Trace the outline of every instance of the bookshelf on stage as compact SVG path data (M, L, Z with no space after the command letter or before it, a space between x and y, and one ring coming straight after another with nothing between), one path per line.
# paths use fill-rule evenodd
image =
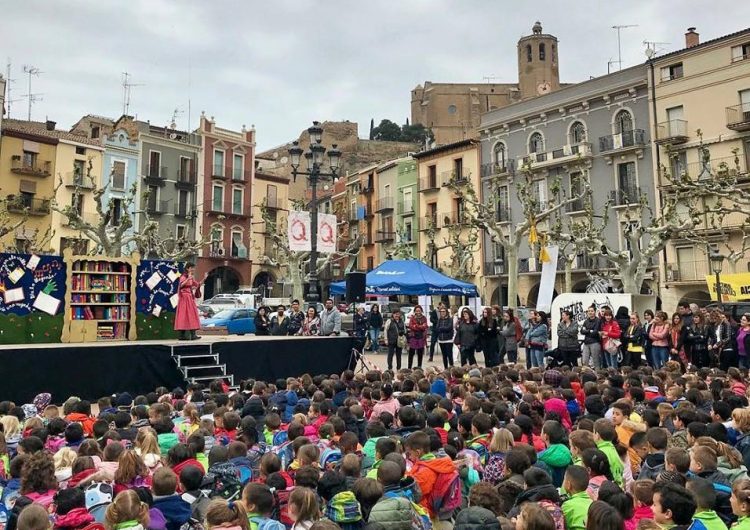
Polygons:
M129 257L111 258L96 256L74 256L66 251L64 256L69 272L69 283L66 295L66 305L69 309L66 314L62 342L71 342L118 341L135 340L136 336L135 321L135 274L140 257L136 254Z

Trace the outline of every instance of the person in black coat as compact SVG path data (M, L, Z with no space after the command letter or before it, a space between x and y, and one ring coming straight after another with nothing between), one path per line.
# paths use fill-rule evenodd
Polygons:
M372 306L368 315L369 322L368 323L371 343L370 344L370 351L377 352L379 349L379 335L384 323L383 317L378 304L376 303L372 305Z
M686 328L686 333L685 340L690 352L690 360L693 365L699 368L710 367L710 359L708 346L711 329L705 320L704 316L700 313L695 313L692 317L692 324Z
M490 368L499 365L498 321L492 315L490 308L485 307L482 313L482 317L479 322L477 327L478 343L478 348L484 353L485 365Z
M255 326L255 335L260 336L266 336L270 334L270 320L268 316L268 307L262 306L258 308L256 316L254 320Z
M624 336L627 329L630 325L630 315L627 307L623 306L619 306L615 315L615 319L617 322L621 331L621 350L623 358L621 365L631 365L630 355L628 353L626 342Z
M642 354L645 352L645 344L647 336L644 326L641 323L638 314L634 312L631 314L628 325L622 330L623 363L631 366L635 368L640 366Z

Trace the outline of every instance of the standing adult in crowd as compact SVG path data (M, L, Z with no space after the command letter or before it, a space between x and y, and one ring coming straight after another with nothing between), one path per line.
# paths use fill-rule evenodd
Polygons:
M333 300L329 298L326 300L324 309L320 314L320 336L338 336L341 331L341 315L339 311L335 306Z
M602 313L603 317L600 334L601 334L602 349L606 367L614 368L618 368L618 355L621 342L622 333L618 323L613 314L611 308L605 308Z
M653 360L653 366L658 369L662 368L666 364L669 348L669 325L667 321L668 317L664 311L659 311L655 313L653 322L649 329L649 338L651 345L651 349Z
M284 305L279 305L277 309L277 313L271 317L270 334L276 336L284 336L288 334L289 324L289 317L286 315L285 310L286 309Z
M445 305L440 304L438 311L438 318L433 328L433 333L436 333L437 339L441 354L444 368L453 367L453 343L455 331L452 318Z
M596 316L596 307L592 306L587 309L587 317L583 322L581 326L581 334L584 336L582 348L582 364L598 370L602 366L601 351L601 339L600 335L601 329L601 320Z
M687 364L685 350L685 337L687 329L683 324L685 321L679 313L673 313L669 337L670 359L679 362L685 370ZM692 325L693 319L691 314L689 321Z
M379 335L384 323L382 314L378 303L374 303L371 307L369 314L369 321L370 347L370 351L377 352L379 349Z
M403 351L406 345L406 329L401 310L396 309L392 314L390 319L386 322L384 330L385 340L387 347L387 364L388 370L393 370L393 359L396 358L396 369L401 370L401 359Z
M260 306L257 311L256 316L254 319L255 327L255 335L260 336L266 336L270 334L270 320L268 314L268 308L265 306Z
M524 336L527 350L527 364L530 363L531 367L544 367L544 362L545 354L548 344L548 329L546 315L540 311L533 311L529 322L529 326Z
M320 327L320 320L314 305L312 305L307 309L307 313L298 334L305 336L315 336L319 335Z
M722 311L717 309L712 314L714 325L714 332L713 349L718 359L719 366L722 371L727 371L729 367L737 365L736 350L736 331L726 315Z
M750 364L748 361L750 354L750 313L744 313L740 319L740 325L736 335L738 362L739 367L746 369L750 368Z
M460 363L462 366L468 364L472 365L476 363L475 354L477 343L477 321L472 311L465 306L461 311L457 326L455 339L454 343L458 346L460 354Z
M300 304L298 299L294 299L291 304L291 311L289 317L288 331L288 335L295 335L299 334L300 330L305 319L305 314L300 308Z
M484 354L485 365L490 368L499 365L498 346L498 323L491 308L485 307L482 312L482 316L478 324L478 344L479 348Z
M637 312L631 312L628 325L623 332L623 342L622 346L624 353L623 365L631 365L634 369L641 365L641 358L644 352L644 348L645 334L643 325L641 324L639 316Z
M518 339L521 331L512 309L508 308L503 311L502 318L503 322L500 332L501 339L500 350L500 358L502 363L505 353L508 357L508 362L517 363Z
M563 310L561 314L561 320L558 324L557 328L558 346L558 350L561 354L563 363L571 367L577 365L577 358L580 352L580 347L578 339L578 327L572 319L572 313L568 310Z
M701 368L710 366L710 360L708 348L710 329L703 314L696 312L693 316L692 323L686 330L685 340L689 347L691 363L696 367Z
M643 314L644 324L643 322L644 340L644 351L646 360L649 366L654 366L654 361L652 351L652 346L651 341L649 335L650 329L653 324L654 316L654 311L650 309L646 309Z
M678 305L678 313L680 317L682 326L686 329L693 323L693 319L695 312L693 312L691 305L687 302L683 302Z
M619 306L615 315L615 320L617 321L621 334L619 338L621 342L621 347L620 352L622 355L621 365L630 365L630 356L628 355L627 346L624 336L630 324L630 314L627 307L623 306Z
M365 345L369 327L369 315L365 312L365 307L361 305L357 308L353 318L353 333L356 340L356 350L362 351Z
M416 354L417 360L417 367L421 368L423 360L424 352L427 343L426 339L429 325L427 319L423 313L423 309L420 305L416 305L407 325L407 336L409 352L408 353L408 367L410 370L413 366L413 360Z

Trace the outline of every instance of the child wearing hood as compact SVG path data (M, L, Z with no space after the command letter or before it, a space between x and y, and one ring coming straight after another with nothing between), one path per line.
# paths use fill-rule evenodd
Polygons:
M431 442L428 434L418 431L410 435L405 442L406 457L412 464L411 470L408 472L408 476L413 477L422 492L421 506L426 510L432 519L437 515L433 512L432 499L433 489L439 476L444 474L457 475L458 473L450 457L446 456L438 457L431 452Z
M545 463L551 469L553 483L556 488L562 486L566 468L573 464L571 453L567 446L564 444L565 438L565 431L562 425L557 421L549 420L544 423L542 430L542 438L547 446L545 450L539 454L539 460Z

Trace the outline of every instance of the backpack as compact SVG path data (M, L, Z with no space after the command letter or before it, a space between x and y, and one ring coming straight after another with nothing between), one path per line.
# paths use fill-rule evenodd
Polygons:
M289 465L293 460L294 456L293 450L291 442L287 441L278 446L274 446L272 449L273 453L278 455L281 461L281 468L285 470L287 469Z
M451 518L455 510L460 509L462 500L461 486L461 482L458 470L453 472L436 474L436 479L432 491L429 496L429 500L432 512L437 519L442 520L447 520Z
M251 517L249 519L251 523L257 525L258 530L286 530L286 527L281 523L272 519L263 517Z
M492 484L496 485L500 483L504 477L506 468L505 461L505 454L501 453L490 453L487 459L487 463L484 468L483 480Z
M238 474L237 469L234 465L224 462L211 467L205 477L204 482L208 486L210 498L219 497L226 500L231 500L239 497L241 493L243 485Z
M319 461L320 466L321 470L335 469L342 459L342 455L340 450L336 448L329 447L322 451Z
M288 530L293 526L294 522L289 516L288 505L292 489L287 490L277 490L273 492L274 498L274 508L271 517L272 519L280 521Z
M107 508L112 502L115 496L113 485L102 482L93 482L84 490L85 498L86 508L90 514L94 516L96 523L103 523L105 514Z
M283 444L288 441L288 432L285 430L280 430L273 435L272 444L274 447L279 446Z

